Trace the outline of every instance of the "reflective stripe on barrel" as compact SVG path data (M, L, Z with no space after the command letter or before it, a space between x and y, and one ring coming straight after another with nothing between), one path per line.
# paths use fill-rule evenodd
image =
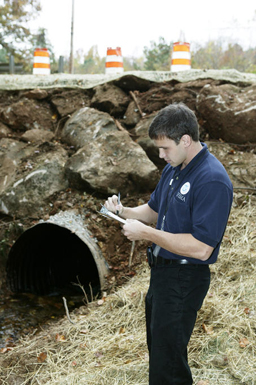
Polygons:
M36 48L34 52L34 53L33 74L46 75L50 74L50 56L47 48Z
M105 65L105 73L108 74L122 73L123 71L123 60L120 47L115 48L117 49L108 48L107 51L107 53Z
M173 44L173 48L171 66L171 71L180 71L187 70L191 69L191 62L190 45L189 43L177 42Z

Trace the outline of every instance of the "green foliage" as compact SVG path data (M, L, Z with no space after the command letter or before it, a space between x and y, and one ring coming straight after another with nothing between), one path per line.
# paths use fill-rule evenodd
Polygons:
M172 43L168 44L166 43L164 38L160 37L158 43L151 41L150 43L150 47L144 47L144 51L145 61L143 69L145 70L152 71L170 71L171 57Z
M75 55L74 56L74 73L81 74L91 74L104 73L105 69L105 58L100 58L97 46L92 46L86 54L82 49L76 51Z
M7 54L11 54L20 61L25 62L29 59L31 43L31 35L30 31L27 27L27 22L37 16L37 15L41 8L39 0L2 0L0 7L0 47L6 50Z
M8 55L6 49L2 48L1 50L0 48L0 62L5 63L9 62L8 61Z
M230 44L224 49L224 43L220 40L216 41L210 41L203 47L197 46L194 48L194 52L192 52L192 69L235 69L241 72L256 72L256 48L251 48L245 51L243 49L239 44Z
M124 72L125 71L142 71L143 69L144 62L144 58L142 57L137 57L139 58L133 57L123 57Z
M210 41L203 47L197 45L192 53L191 62L191 67L194 69L220 69L221 65L221 59L223 55L223 51L221 39L217 41Z

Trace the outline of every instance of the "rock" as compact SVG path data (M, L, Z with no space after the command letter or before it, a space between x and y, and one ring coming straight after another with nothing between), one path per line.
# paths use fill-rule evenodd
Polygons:
M65 189L68 187L68 183L64 173L64 167L67 157L65 150L58 146L53 150L36 154L30 167L20 175L16 175L15 182L3 189L0 195L0 212L6 215L18 217L41 215L47 199L55 193Z
M41 129L39 128L54 130L54 123L56 122L57 116L52 112L51 108L48 103L44 101L40 102L24 98L15 103L11 104L10 106L6 107L1 111L0 116L1 120L10 127L14 130L18 130L25 131L31 129Z
M46 142L50 141L54 138L55 134L49 131L37 129L33 129L28 131L27 131L21 136L21 140L25 141L26 142L37 143L37 144Z
M122 191L147 191L158 180L158 170L150 161L145 153L140 146L134 143L126 131L119 131L116 126L114 120L106 113L98 111L92 108L83 108L75 113L66 123L62 132L62 141L80 150L70 158L66 165L66 170L70 184L80 189L90 188L100 192L110 193L122 186Z
M63 117L67 116L84 107L88 107L90 106L91 98L90 92L81 90L65 90L67 91L60 90L56 90L56 91L52 93L51 99L51 102L57 110L60 116Z
M156 112L160 110L168 105L172 103L172 98L175 91L173 87L170 83L170 85L153 86L147 91L143 93L138 93L137 91L136 95L139 105L141 109L144 114L151 114Z
M143 149L146 153L149 159L160 169L161 169L167 164L164 160L159 158L159 151L152 140L149 138L148 133L149 127L152 121L156 115L158 113L155 113L151 115L142 119L136 126L134 130L136 135L138 136L138 140L137 138L136 141Z
M145 153L140 146L133 142L128 135L121 131L117 131L110 132L104 132L96 138L98 139L90 142L76 152L66 163L66 172L70 185L80 190L82 189L87 190L89 188L98 192L106 194L112 194L121 191L124 195L129 193L151 191L155 186L159 178L159 173L155 165L150 161Z
M7 126L0 122L0 138L7 137L9 135L11 135L12 131Z
M213 141L210 142L206 141L210 152L212 152L222 163L226 169L232 182L235 187L242 187L242 189L250 188L255 189L256 185L256 155L255 150L249 151L241 151L241 147L238 145L236 150L234 145L231 146L226 143L215 142Z
M0 193L2 192L15 182L19 169L21 173L21 162L24 158L25 162L24 167L30 168L29 167L29 158L33 155L36 148L32 146L28 146L24 143L12 139L6 138L0 139L0 165L1 163L0 172Z
M151 114L173 103L177 103L182 102L186 104L190 108L195 112L196 102L196 98L198 93L194 84L192 89L186 87L186 84L175 84L173 87L172 83L168 84L169 83L159 86L155 86L151 88L147 91L141 94L137 93L137 98L142 111L147 114Z
M128 106L123 118L124 123L128 126L134 126L140 121L141 117L141 116L137 107L134 101L131 101Z
M33 90L31 90L29 91L24 93L23 96L29 99L33 99L38 100L46 99L48 96L48 92L46 90L42 90L42 89L37 88Z
M70 119L66 122L61 135L61 140L65 143L78 149L86 145L91 145L91 142L98 138L103 132L112 131L116 131L117 128L113 119L106 113L98 111L96 109L85 107L75 112Z
M95 93L91 101L91 107L98 109L98 110L106 112L116 118L123 116L129 103L130 99L124 91L117 87L113 85L106 83L106 84L95 87L94 90Z
M205 85L199 94L197 101L197 109L201 119L201 125L209 134L210 139L219 139L227 142L239 144L248 143L256 143L255 121L256 119L256 85L243 88L230 84L222 84L224 85L217 86Z

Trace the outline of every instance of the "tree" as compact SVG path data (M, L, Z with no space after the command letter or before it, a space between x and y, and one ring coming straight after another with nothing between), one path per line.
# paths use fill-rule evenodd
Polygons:
M0 7L0 47L6 50L7 54L11 54L15 57L24 62L30 56L31 40L31 35L30 31L27 27L27 22L37 16L41 9L39 0L2 0Z
M143 69L144 62L144 58L142 57L123 57L124 72L125 71L134 71L134 70L138 71L142 71Z
M204 47L198 45L194 47L192 54L192 69L235 69L241 72L256 72L256 48L251 48L245 51L243 49L238 43L233 44L229 43L225 49L224 47L226 44L225 40L220 39L217 41L210 41L206 43Z
M35 48L47 48L49 52L50 56L51 68L51 72L57 72L58 68L58 64L56 60L53 47L48 37L48 33L46 29L41 27L36 31L38 32L31 37L32 46L30 52L31 57L33 57L33 55Z
M193 69L220 69L221 67L221 59L223 55L222 41L220 39L217 41L208 41L204 47L197 45L194 49L192 53L191 65Z
M95 45L90 48L86 54L82 49L80 49L75 52L74 59L74 73L78 74L87 74L104 73L105 69L105 58L101 58L99 55L97 46Z
M2 48L1 50L0 48L0 62L4 63L6 62L7 64L8 60L8 57L6 49Z
M143 51L145 56L144 70L159 71L170 71L170 70L172 43L168 44L166 43L164 38L160 36L158 44L152 41L150 43L150 47L144 47Z
M239 70L237 71L245 72L248 67L248 63L246 59L245 52L244 52L242 47L238 44L229 44L227 49L224 53L222 60L222 68L233 68Z

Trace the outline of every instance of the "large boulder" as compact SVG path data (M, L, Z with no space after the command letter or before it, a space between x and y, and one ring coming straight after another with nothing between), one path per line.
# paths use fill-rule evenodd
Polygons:
M140 146L132 141L128 135L121 131L117 131L103 133L94 141L90 142L79 150L66 162L66 172L70 184L78 189L88 189L95 190L100 193L109 194L117 193L119 190L124 194L151 191L155 186L159 178L159 173L157 168L148 158L146 154Z
M52 110L50 105L44 100L40 101L24 98L10 105L3 108L0 112L0 118L5 124L13 129L13 130L24 131L32 129L38 129L42 128L46 130L50 130L54 131L56 120L57 122L57 117Z
M90 188L103 193L110 193L118 191L121 188L123 192L140 191L149 191L157 181L159 176L157 168L148 158L146 154L141 147L132 140L126 130L119 131L113 119L107 114L91 108L83 108L75 113L65 124L62 134L62 141L63 141L78 150L68 161L66 165L66 170L68 177L70 183L80 189Z
M17 158L22 159L17 169L11 169L10 157L5 166L6 178L11 178L8 183L2 183L2 189L0 195L0 213L14 217L35 216L42 214L42 211L47 199L51 197L55 193L68 187L68 183L65 177L64 166L67 159L66 151L60 146L52 144L50 147L30 147L31 151L31 162L23 155L16 153ZM20 148L21 153L25 153L24 148ZM9 175L12 170L12 177Z
M117 130L114 120L106 113L98 111L95 109L87 107L84 107L73 114L70 119L68 119L63 128L61 135L61 140L65 143L78 149L86 145L95 140L104 132L110 131L109 132Z
M256 131L255 127L256 115L256 85L241 88L231 84L222 84L224 85L217 86L205 85L202 89L197 99L197 109L200 116L200 122L202 126L208 133L211 139L219 139L231 143L242 144L250 142L255 144L256 140Z

